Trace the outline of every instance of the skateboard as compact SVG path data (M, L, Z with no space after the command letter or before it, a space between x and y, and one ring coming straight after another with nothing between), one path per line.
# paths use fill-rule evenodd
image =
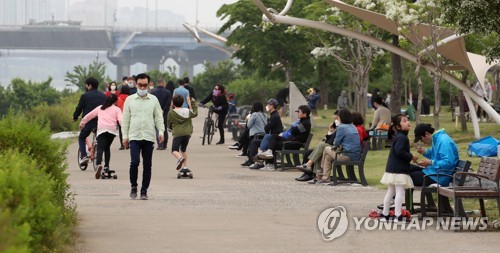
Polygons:
M184 178L188 178L193 179L193 175L191 171L187 168L183 168L181 169L180 169L177 175L178 180L179 179Z
M108 179L110 178L117 179L117 175L115 173L114 175L115 171L116 170L103 170L103 172L101 174L101 179Z

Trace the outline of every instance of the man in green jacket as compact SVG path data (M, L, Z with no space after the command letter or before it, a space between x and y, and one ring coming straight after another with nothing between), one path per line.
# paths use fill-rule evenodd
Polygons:
M130 197L134 200L137 196L137 188L138 168L140 161L140 157L142 152L143 164L143 173L140 198L144 200L148 200L147 191L150 184L151 178L152 158L154 146L156 139L156 132L155 127L158 131L158 140L161 144L164 140L164 126L162 109L158 100L154 95L148 94L147 90L150 78L147 74L142 73L136 76L137 89L137 93L129 96L126 100L124 106L122 120L123 145L128 148L130 144L130 152L131 158L129 175L130 175L131 190Z
M167 118L167 124L168 128L172 130L173 141L172 142L172 152L173 156L177 159L176 168L178 171L182 167L184 172L187 172L187 154L186 152L190 137L193 131L192 119L198 115L198 109L196 103L192 103L196 100L191 97L191 108L183 108L184 98L180 95L175 95L172 100L173 106L174 104L174 109L169 111Z

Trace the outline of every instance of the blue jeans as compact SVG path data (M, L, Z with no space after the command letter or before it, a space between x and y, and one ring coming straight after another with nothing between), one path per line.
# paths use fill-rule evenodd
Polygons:
M130 182L132 187L137 187L138 169L140 162L140 156L142 152L143 166L143 175L142 180L141 193L147 193L150 183L151 179L152 159L153 152L154 148L154 143L149 141L144 140L138 141L133 140L129 142L131 160L130 165L130 169L129 173L130 177Z
M260 150L266 151L267 150L269 146L269 142L271 138L272 135L270 134L265 134L263 138L261 143L260 144Z
M97 120L91 120L93 121L89 121L80 132L78 139L79 147L80 152L81 156L80 158L87 157L87 151L85 141L86 138L91 134L92 130L96 129L97 127ZM89 145L91 144L90 142Z

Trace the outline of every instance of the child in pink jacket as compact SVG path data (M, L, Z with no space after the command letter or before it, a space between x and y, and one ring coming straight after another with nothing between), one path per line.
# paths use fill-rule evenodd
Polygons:
M118 133L117 124L121 125L122 115L121 109L116 106L117 96L114 94L110 94L106 99L102 106L97 107L83 118L80 124L80 130L84 127L87 122L96 117L98 117L97 135L97 154L96 163L98 168L95 175L96 179L99 179L103 168L102 163L102 156L104 151L105 158L104 171L109 170L110 155L110 147L115 137Z

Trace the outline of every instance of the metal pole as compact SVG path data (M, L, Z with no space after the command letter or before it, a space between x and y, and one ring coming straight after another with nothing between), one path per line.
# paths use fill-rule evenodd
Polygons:
M158 30L158 0L155 0L155 30Z

